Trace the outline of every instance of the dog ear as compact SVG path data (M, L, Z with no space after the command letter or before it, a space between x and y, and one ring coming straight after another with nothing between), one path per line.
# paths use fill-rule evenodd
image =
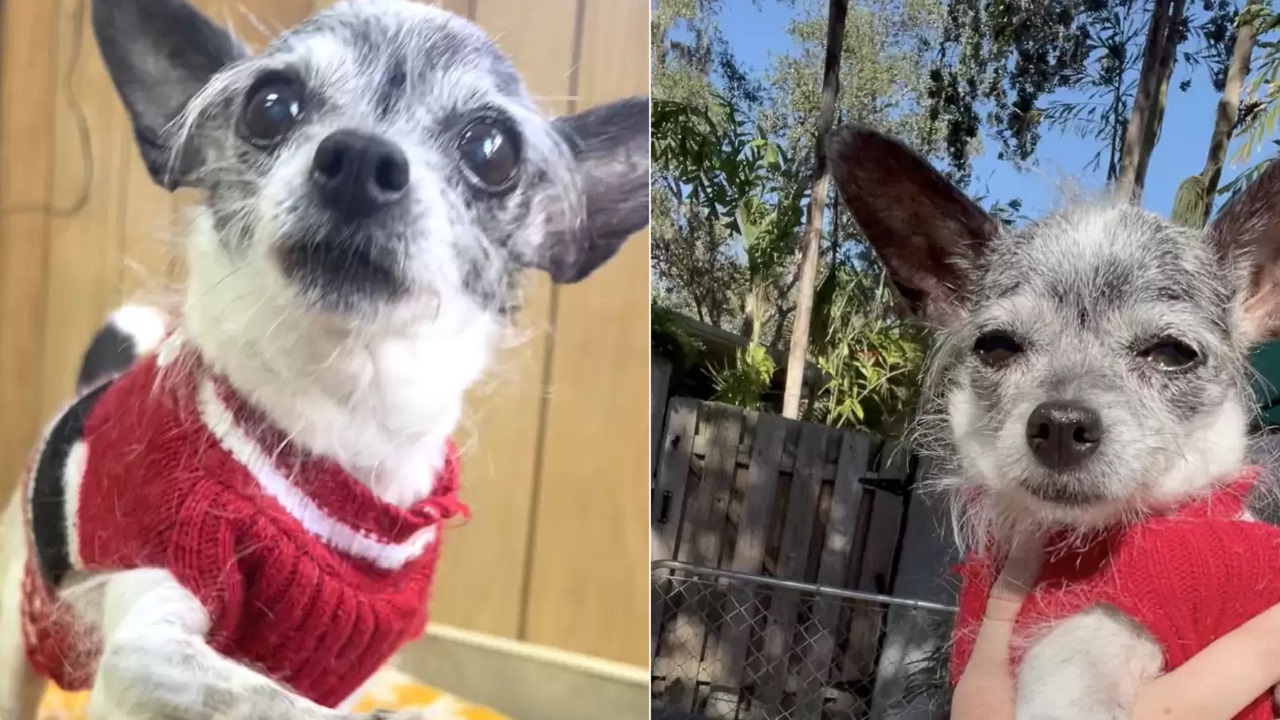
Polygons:
M588 276L613 256L627 238L646 227L649 221L649 103L647 97L636 97L611 103L556 120L557 129L571 148L581 182L583 211L576 223L560 215L551 217L548 234L526 260L526 264L546 271L556 283L566 284L578 282Z
M184 110L189 102L219 70L246 55L245 49L224 30L212 22L184 0L92 0L92 24L96 40L110 76L131 120L142 157L155 182L169 190L187 184L201 162L199 147L173 148L166 131Z
M976 260L985 245L999 230L999 224L916 153L887 135L864 128L848 127L836 131L829 140L828 158L839 195L879 257L888 274L912 313L932 324L945 325L951 319L966 271Z
M1247 279L1242 308L1246 335L1251 343L1280 339L1280 162L1273 162L1247 188L1224 206L1207 229L1212 244L1228 267L1243 269Z

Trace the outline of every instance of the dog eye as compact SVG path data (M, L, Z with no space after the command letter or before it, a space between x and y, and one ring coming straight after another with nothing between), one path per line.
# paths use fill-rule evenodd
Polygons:
M973 347L973 351L980 361L989 366L996 367L1004 364L1024 351L1023 346L1011 335L1002 331L993 331L981 334L976 340Z
M290 77L270 76L255 85L251 91L240 118L240 129L243 136L255 145L266 146L277 142L295 127L303 111L304 93L300 83Z
M1184 342L1171 338L1160 338L1144 348L1140 353L1143 358L1162 370L1175 370L1187 367L1199 360L1199 355L1196 350Z
M475 121L465 128L459 138L458 149L461 165L470 181L480 189L492 193L500 192L510 187L519 167L520 151L517 135L510 127L498 120L487 118Z

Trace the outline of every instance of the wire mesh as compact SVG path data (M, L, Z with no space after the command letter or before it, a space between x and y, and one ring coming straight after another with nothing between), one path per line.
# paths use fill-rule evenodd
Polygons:
M652 631L653 654L652 715L653 720L941 720L947 717L946 646L955 611L951 607L668 562L656 563L651 577L653 594Z

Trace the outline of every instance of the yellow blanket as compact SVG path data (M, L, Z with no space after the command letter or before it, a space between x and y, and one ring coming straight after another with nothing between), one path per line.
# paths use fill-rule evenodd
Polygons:
M486 708L464 702L439 690L417 682L401 672L386 668L378 674L363 691L353 710L358 713L367 712L377 709L399 710L404 709L420 709L429 720L509 720L506 717ZM43 700L38 720L84 720L88 694L64 692L50 684Z

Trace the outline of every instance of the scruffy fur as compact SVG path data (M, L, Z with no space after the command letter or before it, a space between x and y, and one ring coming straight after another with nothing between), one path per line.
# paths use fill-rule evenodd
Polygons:
M1003 553L1015 543L1065 529L1076 537L1168 508L1236 476L1245 464L1249 414L1248 349L1257 342L1277 337L1276 252L1280 245L1280 167L1270 169L1204 231L1191 230L1120 203L1075 204L1018 230L1002 227L909 149L873 131L846 127L833 138L830 160L840 194L875 250L909 309L938 332L918 437L921 448L934 456L951 499L960 543L971 551ZM1017 682L1017 718L1126 718L1138 687L1161 671L1160 649L1139 626L1110 608L1096 607L1046 629L1029 646ZM1035 407L1054 400L1094 409L1103 429L1092 455L1076 466L1054 469L1032 452L1027 423ZM990 354L993 336L1006 355Z
M406 0L353 0L336 4L286 32L255 55L183 0L93 0L93 26L104 60L132 122L144 162L161 187L197 189L204 198L186 242L189 275L176 332L301 446L339 462L385 501L404 507L427 495L461 411L463 394L482 374L515 306L519 274L527 268L547 272L555 282L572 283L587 277L648 221L648 99L632 98L553 120L540 111L510 63L475 25L437 8ZM258 673L218 655L202 640L210 621L197 599L163 569L74 577L59 596L105 639L89 713L105 720L135 718L339 720L353 715L313 704ZM26 665L17 626L24 547L19 494L10 505L0 563L0 719L30 720L38 684ZM322 145L352 131L379 150L375 193L360 206L339 188L326 195ZM504 132L496 146L515 149L514 171L503 176L467 164L463 138L487 122ZM301 98L284 130L263 141L262 120L247 117L262 87L281 85Z

